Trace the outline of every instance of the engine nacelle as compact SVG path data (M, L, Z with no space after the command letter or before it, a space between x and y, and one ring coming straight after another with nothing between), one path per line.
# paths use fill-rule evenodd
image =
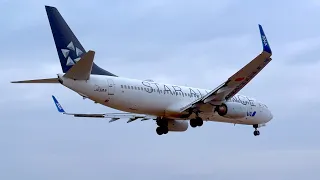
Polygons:
M243 105L243 104L235 102L226 102L216 108L217 113L221 116L229 118L235 118L233 119L243 118L247 116L246 106Z
M188 129L188 125L189 125L188 121L184 120L168 120L168 130L171 131L186 131Z

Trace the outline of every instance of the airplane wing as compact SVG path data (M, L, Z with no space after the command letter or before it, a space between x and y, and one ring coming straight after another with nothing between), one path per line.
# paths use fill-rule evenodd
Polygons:
M182 107L180 110L181 113L186 112L190 113L191 112L195 112L199 110L203 105L210 104L213 106L221 105L221 103L232 98L236 94L247 84L269 63L272 59L271 58L272 52L265 34L261 25L259 24L260 35L263 47L263 51L250 62L237 72L226 80L226 81L203 97L194 101L186 106Z
M158 117L154 116L146 115L142 114L124 113L110 113L94 114L90 114L74 113L70 113L66 112L58 101L55 97L56 96L52 96L54 102L56 106L58 111L63 114L69 115L73 115L75 117L82 117L101 118L108 118L112 119L108 122L111 122L122 119L123 118L128 118L130 119L126 122L129 123L138 119L142 119L140 120L143 121L152 119L156 119Z

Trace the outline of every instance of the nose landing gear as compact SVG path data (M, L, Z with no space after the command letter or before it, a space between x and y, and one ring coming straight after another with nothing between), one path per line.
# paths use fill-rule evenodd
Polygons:
M255 128L253 135L254 133L254 136L259 136L260 134L259 130L258 129L258 125L256 124L252 126L254 127L252 128Z

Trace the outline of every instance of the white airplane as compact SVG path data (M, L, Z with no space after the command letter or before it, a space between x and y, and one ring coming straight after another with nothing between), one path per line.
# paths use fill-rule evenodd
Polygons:
M97 103L125 112L119 113L85 114L69 113L65 111L54 96L52 96L59 113L81 117L109 118L111 122L124 118L129 118L128 123L138 119L145 120L155 120L157 125L156 131L158 135L166 134L170 131L187 131L189 122L192 127L202 126L204 121L212 121L253 126L255 136L260 135L258 128L263 126L274 117L266 105L252 98L237 93L263 69L271 60L272 52L264 32L260 24L259 28L263 47L263 51L250 62L220 85L212 90L161 83L150 80L141 80L119 77L99 67L93 62L94 58L95 52L90 50L87 53L83 47L58 11L55 7L45 6L63 73L57 74L57 78L41 79L17 81L11 83L59 83L81 95L84 98L90 99Z

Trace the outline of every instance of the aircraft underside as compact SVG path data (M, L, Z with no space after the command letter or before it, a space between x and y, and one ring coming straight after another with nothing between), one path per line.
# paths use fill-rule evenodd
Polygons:
M188 128L188 122L192 128L201 127L203 124L203 119L199 117L193 118L195 119L185 120L176 120L170 119L163 117L159 117L156 119L156 123L158 127L156 129L156 133L159 135L167 134L170 131L186 131ZM259 132L258 128L264 126L264 124L253 124L254 132L253 134L256 136L260 135L260 130ZM214 120L207 120L210 121L216 121Z

